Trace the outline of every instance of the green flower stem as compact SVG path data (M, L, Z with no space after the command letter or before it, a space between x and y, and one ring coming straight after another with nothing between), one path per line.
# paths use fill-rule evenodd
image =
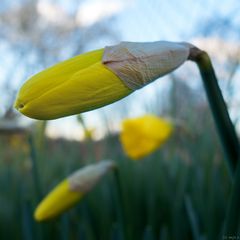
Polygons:
M226 156L228 160L228 164L230 169L231 175L233 177L235 170L237 166L237 162L239 158L239 143L237 135L234 127L228 113L227 107L224 100L220 89L218 83L211 61L207 53L193 46L190 51L189 59L193 61L198 65L204 84L207 95L216 125L219 134L224 150Z
M223 239L233 239L237 237L238 235L238 229L240 217L239 205L240 199L240 161L237 166L237 167L232 188L232 190L229 202L226 216L225 221L223 233Z
M121 230L123 237L124 240L126 240L130 239L129 236L126 221L124 204L123 200L123 196L121 184L120 180L119 169L117 168L115 169L114 170L115 185L116 195L116 199L115 199L117 207L116 205L116 207L117 215L119 222Z
M192 202L189 196L187 195L186 194L184 201L187 214L188 215L189 221L191 227L193 239L196 240L201 239L200 234L199 225L197 220L196 214L193 207Z
M41 190L39 174L37 164L36 154L36 150L33 137L31 134L32 133L29 133L28 138L28 142L30 150L30 157L32 164L32 171L34 184L38 200L41 200L42 196L42 192Z

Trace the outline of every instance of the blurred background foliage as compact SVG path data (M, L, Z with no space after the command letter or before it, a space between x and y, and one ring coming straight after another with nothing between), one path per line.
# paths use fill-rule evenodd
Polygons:
M142 239L146 240L157 239L222 239L222 228L231 186L227 169L197 68L192 63L188 63L176 72L160 80L120 102L96 111L72 118L59 123L60 128L55 128L55 138L51 138L50 129L51 122L32 121L19 115L12 108L16 92L21 83L31 75L57 62L89 50L118 42L122 40L137 41L171 40L190 41L207 50L212 58L233 121L238 129L239 109L238 83L239 71L239 10L240 5L238 1L223 1L222 5L215 1L205 1L201 4L188 0L181 4L177 1L163 1L162 6L157 0L145 1L102 1L94 8L87 8L87 4L95 1L46 1L20 0L14 1L0 0L0 7L0 98L1 102L0 115L0 239L113 239L123 239L122 227L119 218L119 211L123 213L128 240ZM55 220L39 224L32 219L34 209L43 196L60 181L81 166L105 159L112 159L119 164L123 205L116 201L117 196L116 187L113 176L108 176L74 208ZM138 162L132 161L123 153L118 136L119 123L123 118L149 112L170 118L176 125L174 133L170 140L155 153ZM96 138L83 133L90 127L102 133ZM61 131L67 120L73 124L68 131L67 139ZM70 137L75 131L79 134L78 141Z

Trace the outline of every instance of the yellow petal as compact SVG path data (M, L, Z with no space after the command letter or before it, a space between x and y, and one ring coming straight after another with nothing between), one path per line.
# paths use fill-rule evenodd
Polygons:
M14 106L23 114L32 118L39 119L53 119L91 110L109 104L122 98L131 93L132 91L124 85L122 81L111 71L104 66L101 62L103 52L103 48L95 51L80 55L49 68L37 74L28 80L22 87L19 92Z
M76 191L72 191L70 188L69 181L66 179L57 186L53 191L49 193L45 199L40 203L36 210L34 214L34 216L37 221L41 221L49 219L55 217L69 208L73 205L80 200L83 195L83 193Z
M120 135L120 138L123 148L127 155L133 159L138 159L147 155L151 153L167 140L171 133L173 128L171 123L161 118L157 117L153 115L147 115L138 118L128 119L124 120L122 124L122 131Z

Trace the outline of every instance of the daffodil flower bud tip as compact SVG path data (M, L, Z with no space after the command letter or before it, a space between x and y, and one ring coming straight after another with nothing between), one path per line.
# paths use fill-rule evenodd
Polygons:
M38 206L34 214L35 221L42 221L50 219L55 217L59 215L74 205L87 193L93 189L93 188L107 172L116 168L115 162L111 161L101 161L101 162L84 167L72 174L66 179L64 180L51 191L42 201Z

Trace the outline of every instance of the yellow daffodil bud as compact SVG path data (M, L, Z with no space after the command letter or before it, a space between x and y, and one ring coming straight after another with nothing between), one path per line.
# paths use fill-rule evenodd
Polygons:
M102 161L99 163L90 165L83 168L77 171L64 180L51 191L42 201L38 206L34 214L34 216L37 221L41 221L50 219L59 215L71 207L75 204L88 192L94 187L105 174L116 167L115 163L111 161Z
M32 118L39 119L54 119L87 111L92 110L116 101L124 97L160 77L172 71L188 60L190 45L185 43L176 43L160 41L159 42L143 43L123 42L115 46L106 47L102 49L86 53L55 65L37 74L24 83L19 92L14 106L23 114Z
M153 115L146 115L141 117L130 119L125 119L122 123L122 130L120 134L120 140L122 144L124 150L129 157L136 160L147 155L151 153L167 140L170 135L172 131L173 127L171 123L163 119Z

